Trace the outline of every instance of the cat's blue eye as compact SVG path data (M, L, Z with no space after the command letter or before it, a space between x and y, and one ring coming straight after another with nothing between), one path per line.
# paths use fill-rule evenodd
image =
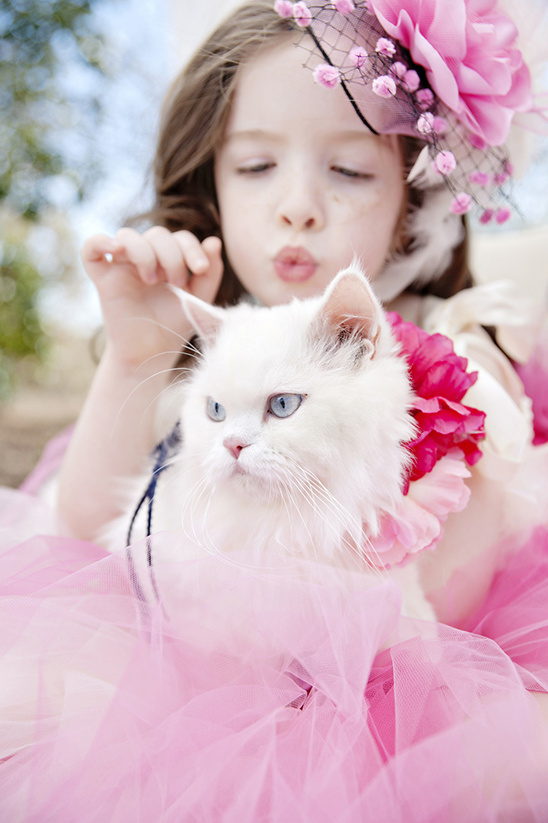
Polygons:
M211 398L208 398L207 403L207 412L208 416L212 421L217 422L223 422L226 418L226 412L223 406Z
M300 406L303 400L303 395L297 394L281 394L270 397L267 406L267 412L279 418L286 418L291 416Z

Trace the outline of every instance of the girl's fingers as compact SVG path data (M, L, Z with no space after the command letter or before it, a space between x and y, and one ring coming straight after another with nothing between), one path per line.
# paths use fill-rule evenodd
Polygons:
M184 258L182 249L174 234L164 227L156 226L146 231L143 236L150 245L155 255L157 263L157 274L159 278L179 287L186 287L188 279L188 269Z
M86 268L90 269L90 273L95 273L99 269L107 264L106 256L113 253L115 246L113 239L106 235L102 234L97 234L87 239L83 244L81 252L81 258Z
M177 283L173 284L185 287L188 285L188 272L194 275L202 275L207 274L210 264L210 260L198 238L190 232L184 230L173 233L173 238L177 243L181 251L187 271L187 277L184 283Z
M134 230L127 228L123 228L117 232L114 239L113 262L122 264L129 263L134 266L140 278L146 283L152 284L158 281L158 261L154 249L145 237Z
M195 296L207 302L212 303L219 289L223 273L224 267L222 256L222 242L219 237L211 236L204 240L201 246L203 253L206 255L208 262L207 270L204 274L208 276L198 276L192 279L190 290Z
M113 238L100 234L86 240L82 249L82 259L91 277L99 277L114 266L131 266L138 278L148 284L166 281L180 288L187 289L197 296L209 302L213 301L218 290L223 272L222 243L218 237L210 236L201 243L195 235L188 231L171 232L164 227L154 226L142 235L130 228L122 228Z

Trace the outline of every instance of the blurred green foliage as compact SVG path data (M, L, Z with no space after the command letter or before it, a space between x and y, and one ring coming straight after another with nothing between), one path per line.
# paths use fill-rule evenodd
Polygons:
M41 279L36 269L32 264L23 244L12 244L3 242L0 269L0 399L8 396L12 385L15 362L29 356L39 359L46 347L46 339L40 323L36 302L36 296L40 289Z
M78 201L97 174L90 145L82 136L93 134L93 119L99 116L101 108L94 78L108 73L108 56L101 36L95 29L93 13L94 0L0 0L0 255L0 397L6 394L17 360L33 354L38 360L45 350L45 337L40 325L37 308L42 279L26 246L29 227L39 222L56 204L60 190ZM15 238L6 228L15 221L20 225Z

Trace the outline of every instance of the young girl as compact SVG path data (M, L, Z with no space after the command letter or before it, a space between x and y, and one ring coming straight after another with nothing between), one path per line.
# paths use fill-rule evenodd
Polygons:
M57 483L55 524L45 504L21 493L5 494L6 543L2 614L5 655L2 659L0 806L9 820L352 820L415 821L546 820L548 814L546 700L548 685L547 611L548 524L544 510L548 454L542 445L534 446L531 407L509 358L527 359L525 311L505 287L473 287L467 264L466 212L476 207L483 222L508 219L511 166L504 145L513 122L535 110L529 70L518 49L514 24L494 3L392 3L387 0L309 4L255 0L230 16L208 40L176 82L165 107L155 169L156 201L149 230L92 237L82 249L85 267L100 293L107 343L89 396L67 449ZM104 539L110 525L122 516L127 528L145 487L152 504L159 474L177 443L169 398L184 344L195 334L181 307L177 289L223 307L244 298L270 307L319 294L356 256L381 300L427 332L447 334L478 377L462 404L438 398L456 377L454 355L445 349L428 374L436 389L419 407L426 417L437 402L436 437L461 447L453 415L486 412L481 460L447 482L432 463L410 485L388 537L387 565L410 559L420 564L421 582L439 622L414 622L402 616L391 584L351 581L344 591L323 574L304 580L203 558L173 567L151 600L141 589L138 553ZM214 634L230 611L238 613L247 643ZM418 329L412 370L430 345ZM188 347L182 373L193 366Z

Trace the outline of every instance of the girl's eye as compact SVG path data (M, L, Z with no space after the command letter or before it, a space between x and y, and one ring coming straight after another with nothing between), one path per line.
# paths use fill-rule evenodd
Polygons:
M275 163L268 161L260 161L250 164L241 166L237 168L237 173L240 175L248 175L259 174L265 172L274 167Z
M373 178L373 174L366 172L357 171L357 170L342 166L337 165L332 167L332 171L336 172L336 173L348 178L353 179L368 180Z
M278 418L286 418L291 416L299 407L304 399L303 395L295 394L278 394L280 395L275 395L270 398L267 405L267 412Z
M207 403L207 412L208 416L212 421L217 422L223 422L226 418L226 412L223 406L211 398L208 398Z

